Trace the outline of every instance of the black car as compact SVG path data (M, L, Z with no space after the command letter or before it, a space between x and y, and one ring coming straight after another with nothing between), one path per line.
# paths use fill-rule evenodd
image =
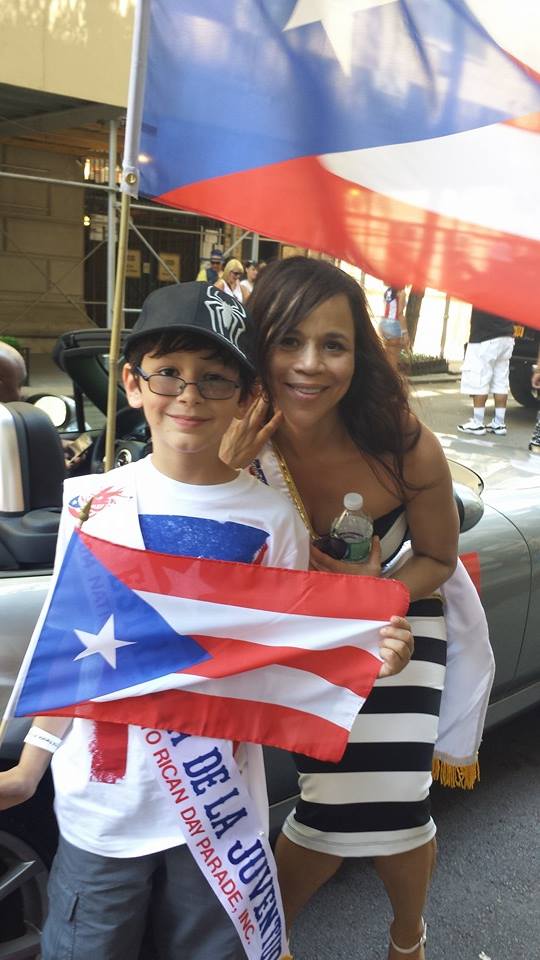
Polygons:
M514 325L514 348L510 363L509 377L510 381L510 390L513 397L518 403L526 407L533 408L540 408L540 400L531 389L532 364L536 362L540 340L540 331L526 326Z

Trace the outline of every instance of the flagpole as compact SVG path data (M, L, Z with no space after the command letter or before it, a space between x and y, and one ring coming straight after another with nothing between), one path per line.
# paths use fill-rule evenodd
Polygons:
M114 461L114 453L116 433L118 365L120 349L120 335L123 324L123 308L127 253L127 245L129 226L130 194L122 193L119 228L117 263L109 355L108 386L106 435L104 468L106 472L112 468Z
M121 186L122 196L120 212L116 278L115 284L109 358L106 438L104 467L106 472L113 467L116 430L118 363L120 352L120 336L123 325L123 310L131 197L138 197L139 181L138 158L143 105L150 18L150 0L137 0L135 14L124 145Z

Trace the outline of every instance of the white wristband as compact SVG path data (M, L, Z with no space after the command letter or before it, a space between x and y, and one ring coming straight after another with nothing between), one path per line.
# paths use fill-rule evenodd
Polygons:
M32 726L24 738L24 742L30 745L38 747L47 751L53 754L62 743L61 739L36 726Z

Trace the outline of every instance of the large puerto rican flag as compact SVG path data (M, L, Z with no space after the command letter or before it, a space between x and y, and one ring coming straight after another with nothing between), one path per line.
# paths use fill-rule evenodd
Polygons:
M284 570L259 565L182 557L119 546L77 531L71 537L18 699L16 716L47 713L178 730L201 736L269 744L327 760L338 760L345 749L348 733L380 670L380 628L395 614L404 615L408 605L408 591L400 582L375 578Z
M540 4L535 0L226 0L151 0L144 109L138 162L142 193L163 203L220 218L275 238L342 258L395 285L431 286L518 321L540 326L540 314L531 308L537 299L537 273L540 256L540 79Z

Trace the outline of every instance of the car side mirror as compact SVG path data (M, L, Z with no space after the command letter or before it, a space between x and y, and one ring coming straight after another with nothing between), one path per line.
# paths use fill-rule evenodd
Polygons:
M460 522L460 534L473 528L479 521L483 515L484 511L484 504L480 496L467 485L454 482L453 486L454 494L454 498L457 506Z
M479 522L484 512L484 506L481 496L484 486L482 478L472 469L459 462L449 459L448 461L453 483L454 496L459 515L461 533L471 529Z

